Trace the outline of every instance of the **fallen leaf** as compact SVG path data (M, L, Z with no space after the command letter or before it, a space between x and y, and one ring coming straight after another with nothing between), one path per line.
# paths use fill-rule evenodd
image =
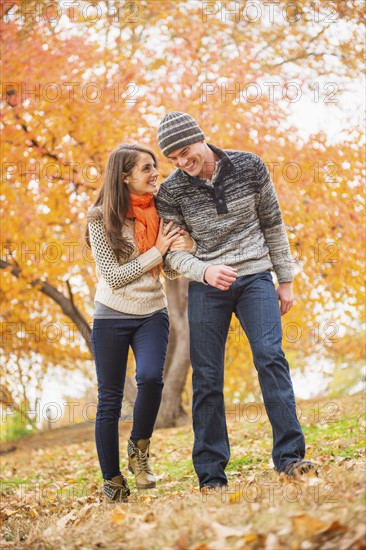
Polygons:
M308 514L299 514L291 518L293 532L297 535L302 538L306 538L309 536L313 536L318 534L327 528L327 524L320 520Z
M189 539L186 533L182 533L179 537L174 544L174 550L185 550L190 546L189 543Z
M230 504L239 503L241 500L242 494L240 490L236 490L235 492L230 494L229 498L229 502Z
M38 513L34 508L31 508L29 511L29 515L33 518L39 517L38 516L39 514Z
M225 538L234 536L239 537L246 535L246 530L242 530L226 526L217 522L213 522L212 521L211 526L219 537L221 538Z
M96 504L86 504L77 514L77 518L75 522L75 525L79 525L82 521L86 520L92 514L92 510L96 507Z
M327 534L325 535L333 534L341 532L348 532L348 527L342 524L337 520L330 523L326 523L308 514L300 514L292 517L292 523L293 531L299 536L303 538L314 536L321 534Z
M120 524L124 522L126 518L126 512L122 507L118 506L113 511L111 515L111 523L114 525Z
M150 503L157 497L154 495L142 495L139 497L139 501L145 501L146 503Z
M253 533L246 535L244 538L245 542L250 543L252 543L258 540L258 534L254 533Z
M21 510L19 508L15 510L6 509L2 510L1 515L7 517L9 517L15 514Z
M75 511L71 511L64 516L59 519L56 524L56 528L59 530L63 530L67 525L73 523L76 519L76 513Z
M265 545L265 550L280 550L280 544L277 536L273 533L269 533L266 538Z
M152 512L148 512L144 517L142 521L147 522L145 523L150 523L154 521L155 519L155 514Z
M339 550L351 550L357 548L365 548L366 546L365 542L366 530L366 525L359 525L356 530L356 535L351 538L346 538L339 542Z
M322 534L333 534L343 532L343 533L348 531L349 529L348 527L342 524L337 520L334 520L323 532L322 530Z

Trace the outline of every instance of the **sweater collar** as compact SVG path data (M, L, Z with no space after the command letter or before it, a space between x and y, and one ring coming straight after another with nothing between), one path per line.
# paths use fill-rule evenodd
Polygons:
M221 165L217 176L215 181L215 185L221 183L224 173L225 175L229 172L234 168L234 166L231 160L225 151L207 142L207 146L216 154L221 161ZM190 176L189 174L185 173L189 182L198 187L205 186L206 188L205 180L200 178L196 176Z

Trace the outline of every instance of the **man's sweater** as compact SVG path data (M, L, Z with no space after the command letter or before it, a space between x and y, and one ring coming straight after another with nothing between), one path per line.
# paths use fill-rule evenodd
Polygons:
M124 236L134 247L132 254L124 260L118 261L107 239L103 221L102 207L95 207L88 211L88 223L92 252L96 265L96 270L98 278L98 283L94 301L120 312L133 315L147 315L156 311L166 308L167 302L159 275L153 276L151 270L162 262L162 257L159 251L155 246L140 255L134 239L134 221L126 219L122 231ZM163 266L165 275L169 278L176 278L179 274Z
M273 268L280 283L293 281L291 253L287 236L275 190L268 171L262 159L253 153L230 150L221 150L211 144L207 144L221 160L212 186L207 185L204 180L190 176L180 169L175 170L161 185L157 196L156 203L159 216L164 218L165 222L172 221L177 225L187 229L197 244L197 250L194 256L186 252L167 253L166 261L167 265L192 280L204 282L204 273L208 266L215 264L224 264L237 269L239 276L254 274Z

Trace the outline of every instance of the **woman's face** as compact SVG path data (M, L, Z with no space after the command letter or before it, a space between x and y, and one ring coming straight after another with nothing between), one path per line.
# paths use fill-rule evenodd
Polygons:
M143 195L147 193L155 194L158 189L157 184L157 180L159 173L156 168L155 162L152 156L147 153L140 153L137 161L130 175L125 179L129 192L136 195Z

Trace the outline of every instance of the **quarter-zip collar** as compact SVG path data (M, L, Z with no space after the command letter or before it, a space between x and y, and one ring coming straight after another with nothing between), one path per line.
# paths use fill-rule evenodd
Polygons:
M207 146L220 158L221 162L214 180L212 188L207 185L204 180L196 176L190 176L189 174L185 173L189 182L194 186L198 188L203 189L210 193L215 203L216 209L218 214L223 214L228 213L228 210L225 198L224 179L228 174L234 170L234 165L226 153L221 149L207 142Z

